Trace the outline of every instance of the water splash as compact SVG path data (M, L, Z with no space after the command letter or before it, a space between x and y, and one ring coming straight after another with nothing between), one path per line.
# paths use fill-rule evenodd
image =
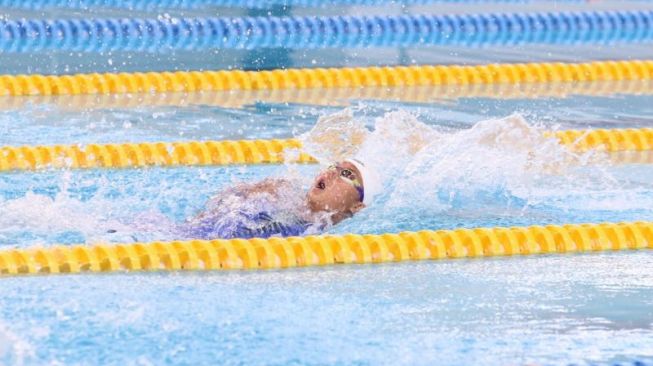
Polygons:
M546 190L579 187L588 188L590 184L604 184L615 180L601 169L590 169L583 174L576 174L573 169L598 163L608 164L595 152L577 155L558 143L556 139L546 137L539 128L530 126L520 115L515 114L503 119L489 120L480 122L470 129L438 137L427 142L405 165L401 174L405 179L396 179L397 184L390 194L389 204L394 207L405 205L406 200L411 200L421 205L434 201L445 203L449 206L464 202L506 202L510 204L515 201L530 202L536 199L536 194L543 186Z
M11 331L7 326L0 322L0 364L15 365L19 366L26 364L35 357L35 351L32 345Z
M302 137L307 151L323 163L354 156L377 170L383 178L386 188L387 204L393 207L406 206L407 202L420 206L433 207L441 203L450 203L458 197L463 197L469 200L480 199L483 194L494 200L503 195L528 201L537 197L535 193L545 179L549 185L557 179L557 187L573 188L604 187L616 181L604 168L610 163L600 153L593 151L578 155L558 143L555 138L546 137L542 129L529 125L521 115L514 114L505 118L481 121L469 129L460 131L440 131L419 121L414 115L401 110L388 113L376 120L372 131L366 129L362 120L356 119L350 109L339 113L320 119L315 129ZM575 171L578 167L594 166L578 175Z
M115 205L101 194L92 196L89 200L82 200L72 194L69 184L71 179L69 171L61 176L60 186L57 193L52 195L27 191L25 195L14 199L0 201L0 237L2 241L15 245L26 239L33 243L44 244L55 242L65 242L85 241L85 238L96 241L105 241L103 236L110 228L124 230L129 227L117 219L115 213L119 211ZM100 179L97 183L108 184L106 180Z
M306 218L306 223L314 221L309 218L310 212L305 202L306 187L303 183L305 179L286 177L282 180L274 180L266 179L256 183L243 183L233 186L221 191L210 199L201 213L178 226L179 235L189 238L229 238L242 231L243 226L250 230L259 230L269 223L268 219L285 226L290 226L300 223ZM314 225L309 225L309 232L316 232Z
M307 152L327 163L353 156L376 168L382 177L386 190L372 206L330 230L338 232L375 232L463 226L521 224L555 222L645 219L652 216L653 189L632 178L627 185L603 153L592 151L578 155L543 134L543 128L528 123L519 115L483 121L466 130L454 130L430 126L421 122L417 116L401 109L377 117L371 122L364 109L348 110L321 118L312 131L302 136ZM290 178L291 183L275 203L276 212L281 218L294 216L318 167L290 164L285 166L257 166L212 168L142 169L123 171L98 170L93 173L69 172L38 178L49 182L47 187L40 187L30 178L18 179L6 174L0 181L5 193L0 199L0 242L4 244L147 241L186 238L177 227L202 211L215 193L243 182L250 183L271 177ZM270 205L270 197L262 194L249 197L233 195L228 203L213 209L212 219L218 222L227 220L237 210L253 213ZM624 176L642 176L640 168Z
M378 171L383 178L386 191L371 208L335 228L332 232L377 232L431 228L488 225L525 225L534 223L622 220L651 217L650 207L644 203L651 201L651 190L638 185L627 185L614 173L615 167L604 153L596 150L578 153L561 144L542 127L528 122L518 113L507 117L482 121L465 130L446 130L424 124L414 115L400 109L377 118L372 130L365 130L364 122L349 111L340 114L335 118L324 118L332 123L330 127L340 138L321 139L311 135L316 132L321 133L325 128L316 129L302 138L310 141L308 153L317 154L323 164L330 159L339 160L353 155ZM363 136L355 147L349 146L356 136ZM337 144L348 145L346 150Z

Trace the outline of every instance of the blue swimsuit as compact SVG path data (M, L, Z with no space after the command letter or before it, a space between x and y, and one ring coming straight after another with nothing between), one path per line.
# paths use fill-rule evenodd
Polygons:
M267 212L260 212L254 215L239 210L236 219L226 220L216 220L210 217L186 226L184 231L187 236L198 239L209 240L213 239L252 238L268 238L272 236L297 236L301 235L312 225L308 222L299 220L288 222L275 221Z

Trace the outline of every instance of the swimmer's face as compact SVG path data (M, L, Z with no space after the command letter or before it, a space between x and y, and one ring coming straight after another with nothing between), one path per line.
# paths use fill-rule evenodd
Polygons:
M350 181L349 183L346 179L352 180L357 179L362 182L360 173L353 164L346 162L336 163L337 168L333 168L324 170L317 175L307 196L307 201L311 211L316 212L322 211L343 214L353 214L365 206L360 201L360 196L358 191Z

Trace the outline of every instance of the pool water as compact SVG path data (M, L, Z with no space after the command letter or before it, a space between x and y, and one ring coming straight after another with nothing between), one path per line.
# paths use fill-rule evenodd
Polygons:
M174 364L277 365L571 365L653 365L653 251L446 260L374 265L345 265L286 270L146 273L9 277L0 279L0 365L151 365ZM348 110L354 117L349 127L375 130L358 151L382 169L387 186L376 204L336 226L326 228L325 233L381 233L414 230L617 221L653 221L653 155L649 153L618 155L572 152L543 137L544 130L653 127L652 82L552 85L539 95L539 85L517 85L464 87L282 91L53 97L0 97L0 146L308 137L320 117ZM210 196L231 185L273 177L293 177L306 189L321 165L268 165L5 172L0 175L0 248L179 239L169 227L199 214ZM54 51L22 54L0 53L0 74L106 72L437 64L477 64L491 62L572 62L592 60L653 58L651 43L615 45L519 45L512 47L470 47L450 46L319 49L227 50L83 53ZM651 10L650 2L629 1L575 1L435 2L431 4L374 6L274 7L269 14L277 16L317 14L324 15L430 14L599 10ZM269 10L237 8L136 9L90 7L71 10L26 8L0 9L2 19L118 17L191 16L266 16ZM517 114L528 123L515 136L501 118ZM329 146L312 146L313 152L329 161ZM409 152L412 143L423 140L419 153Z
M281 364L606 364L653 361L653 285L651 253L643 252L443 261L369 266L346 266L261 272L134 274L6 278L0 281L0 362L10 364L162 364L166 363ZM355 121L369 128L403 123L413 118L444 137L426 162L442 170L405 177L402 168L392 172L392 189L377 205L327 231L333 233L374 233L443 228L616 221L653 220L653 170L649 164L616 162L599 153L589 163L566 166L563 173L534 175L518 156L524 151L496 148L485 150L471 136L476 121L521 112L533 131L572 128L646 126L651 114L650 96L616 96L597 97L573 95L566 98L500 100L483 98L469 98L424 104L371 100L350 102ZM319 165L257 165L253 166L159 168L26 172L0 174L0 246L7 247L69 243L120 242L175 239L164 231L131 225L145 215L180 222L198 213L210 195L234 183L271 177L312 177ZM234 109L207 105L89 109L78 113L53 102L0 112L4 144L186 140L193 139L283 138L308 133L319 116L341 111L343 107L263 102ZM561 150L542 151L536 165L558 157ZM385 144L386 151L399 151L400 144ZM406 161L389 159L389 167ZM495 156L474 158L481 152ZM405 184L411 181L421 182L418 187Z
M131 274L13 278L3 279L0 303L2 358L5 363L48 364L116 364L141 365L173 363L237 365L326 364L628 364L653 362L652 310L653 306L653 257L648 252L446 261L366 266L344 266L276 271L216 273Z
M653 218L653 171L648 164L617 163L598 153L594 162L565 164L554 174L541 173L536 167L547 169L547 163L564 157L565 148L532 152L527 148L484 147L478 140L492 128L473 127L480 119L501 118L515 111L523 113L532 135L540 136L543 131L555 129L646 126L651 108L647 96L615 97L573 96L565 99L521 100L498 100L471 98L427 104L413 104L384 101L356 101L352 103L353 120L364 128L389 129L398 142L389 144L382 138L378 146L367 146L368 161L381 158L377 163L388 169L387 191L376 206L326 231L334 233L377 233L440 228L648 220ZM271 177L299 177L307 187L321 166L309 165L263 165L220 167L197 167L79 170L56 170L2 174L0 178L0 244L25 246L34 244L116 242L181 239L163 230L148 231L133 222L145 223L148 227L165 225L156 221L162 217L180 223L198 213L213 194L231 185ZM306 135L320 116L343 112L341 107L261 103L239 109L194 105L186 107L148 106L132 109L104 109L75 112L54 104L33 106L0 113L0 122L8 132L0 143L8 145L28 144L190 140L197 139L283 138ZM440 137L419 156L408 155L404 151L409 124L421 126ZM492 126L504 128L500 120Z

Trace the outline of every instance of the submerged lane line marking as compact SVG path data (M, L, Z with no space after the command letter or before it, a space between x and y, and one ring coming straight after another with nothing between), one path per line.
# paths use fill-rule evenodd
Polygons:
M0 171L19 170L35 170L47 168L117 168L151 166L180 166L246 164L281 163L285 161L303 163L316 162L311 156L301 152L291 159L283 153L290 150L301 151L301 142L296 139L273 139L271 140L237 140L140 143L32 146L8 146L0 147ZM585 151L593 149L609 152L648 151L653 150L653 127L640 129L616 129L568 130L545 133L550 136L554 136L564 145L575 151Z
M68 75L0 75L0 96L47 95L187 92L226 90L303 89L310 88L351 88L373 86L415 86L483 84L507 84L631 80L653 80L653 61L597 61L582 63L531 63L495 64L468 66L409 66L381 67L292 69L265 71L212 71L84 74Z
M367 235L348 234L341 236L326 235L267 239L201 240L144 243L84 245L22 248L0 250L0 274L9 275L93 272L251 269L270 269L355 263L364 264L432 259L476 258L500 256L569 253L645 249L653 249L653 222L634 222L569 225L555 225L502 228L486 228L407 232L397 234Z

